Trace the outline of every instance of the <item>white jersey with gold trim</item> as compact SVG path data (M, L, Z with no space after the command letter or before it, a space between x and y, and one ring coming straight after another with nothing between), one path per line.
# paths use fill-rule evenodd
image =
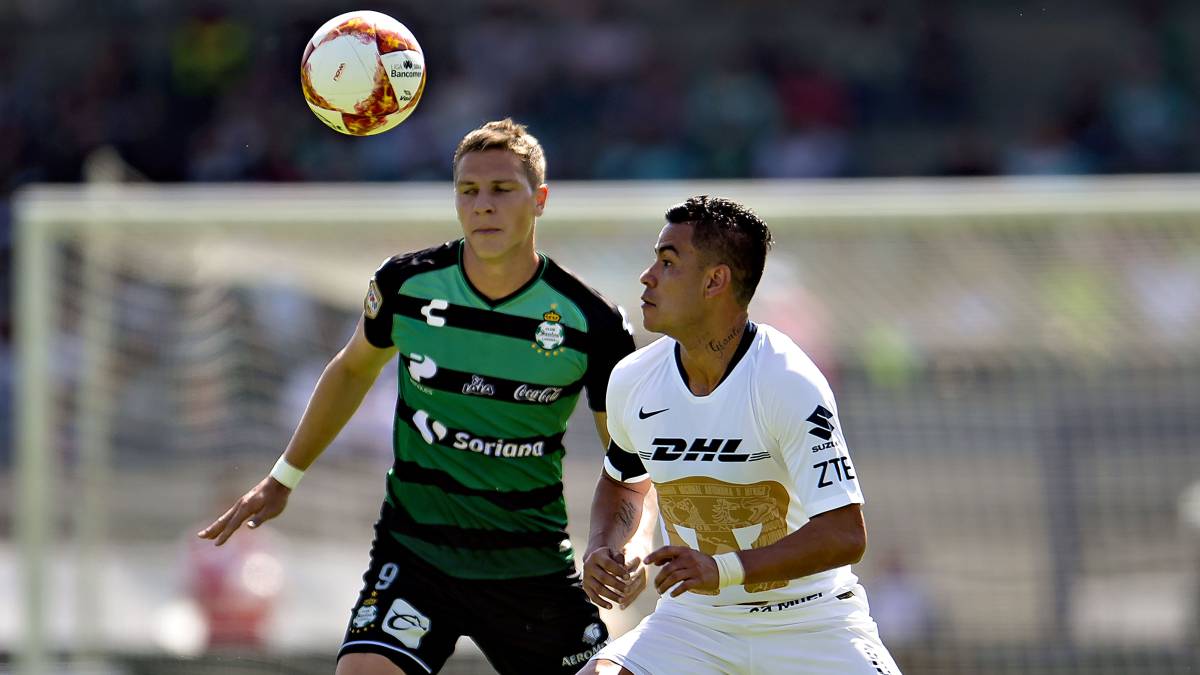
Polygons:
M694 396L684 381L674 339L663 338L623 358L611 374L607 395L608 427L613 440L604 467L613 479L634 483L648 475L657 489L663 539L673 545L685 545L711 555L733 550L763 547L798 529L815 515L864 500L839 421L834 397L826 380L808 356L790 338L767 324L751 324L752 335L745 352L710 395ZM716 594L687 593L661 600L705 607L760 602L766 612L777 606L811 601L852 587L858 582L849 565L798 579L727 587Z

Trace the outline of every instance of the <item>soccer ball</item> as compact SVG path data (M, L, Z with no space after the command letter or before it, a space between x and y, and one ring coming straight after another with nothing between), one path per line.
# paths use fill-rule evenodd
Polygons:
M310 108L319 119L338 132L358 136L378 134L399 125L412 113L419 101L425 85L425 66L423 53L415 37L402 23L387 15L372 11L354 11L337 16L321 26L307 43L301 60L301 82L303 94Z

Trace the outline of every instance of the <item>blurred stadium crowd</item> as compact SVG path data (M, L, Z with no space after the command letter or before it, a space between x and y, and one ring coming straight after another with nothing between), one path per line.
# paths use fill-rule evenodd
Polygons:
M509 114L529 124L547 147L551 179L615 179L1191 172L1200 169L1200 127L1194 123L1200 50L1188 37L1200 34L1200 5L1184 0L1080 0L1036 4L1003 0L886 2L882 0L807 3L761 0L740 3L612 0L377 2L371 7L400 18L416 33L427 55L429 85L417 113L398 131L368 139L341 138L313 120L299 92L297 69L301 47L317 26L348 7L316 0L259 3L135 0L85 4L66 0L9 0L0 4L0 156L0 429L11 429L12 231L8 199L21 184L113 178L159 181L374 181L448 178L451 148L463 132L485 119Z

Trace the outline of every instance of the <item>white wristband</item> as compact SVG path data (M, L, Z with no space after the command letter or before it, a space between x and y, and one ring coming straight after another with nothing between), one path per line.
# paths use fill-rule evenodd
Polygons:
M295 489L305 472L288 463L282 454L270 472L270 476L289 489Z
M731 551L714 556L714 560L717 565L719 576L719 588L722 588L733 585L741 585L744 580L744 568L737 551Z

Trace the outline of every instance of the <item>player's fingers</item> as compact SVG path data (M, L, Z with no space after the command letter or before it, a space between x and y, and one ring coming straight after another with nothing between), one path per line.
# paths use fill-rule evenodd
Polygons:
M647 575L642 572L638 572L634 577L631 583L626 589L623 597L620 603L621 609L624 609L631 605L644 590L647 584Z
M630 577L630 573L626 566L615 560L603 560L602 568L607 574L620 579L626 580Z
M645 562L648 564L660 565L670 561L682 554L683 552L691 550L685 547L673 546L665 546L651 553L646 557Z
M239 504L227 523L225 529L216 540L216 545L219 546L225 543L252 513L250 509L243 504Z
M274 517L275 514L270 513L265 507L260 509L256 512L249 515L246 523L249 528L254 529L260 526L264 522Z
M583 584L585 593L594 604L606 609L611 609L613 605L604 599L601 593L603 586L593 581L587 581Z
M282 513L287 501L264 501L256 513L252 514L247 525L252 528L257 528L265 522L273 519Z
M609 572L608 570L597 567L590 570L590 574L591 578L601 585L613 587L622 587L626 584L626 580Z
M629 576L623 563L624 556L606 549L592 556L590 561L610 575L616 577L623 578Z
M199 538L211 539L217 536L224 529L225 525L237 508L237 505L235 504L210 525L198 533Z
M655 579L656 590L661 594L665 594L667 590L676 583L689 577L688 570L672 565L668 565L662 569Z
M674 588L670 589L670 593L671 597L676 597L699 585L698 579L693 578L689 578L677 584Z

